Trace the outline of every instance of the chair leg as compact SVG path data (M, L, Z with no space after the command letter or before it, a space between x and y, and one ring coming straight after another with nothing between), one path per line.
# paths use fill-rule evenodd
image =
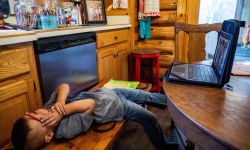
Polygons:
M135 67L134 71L135 73L134 80L136 81L140 81L140 59L136 58L135 61Z

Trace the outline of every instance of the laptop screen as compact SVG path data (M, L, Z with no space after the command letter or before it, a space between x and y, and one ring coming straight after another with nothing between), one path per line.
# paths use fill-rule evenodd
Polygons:
M221 76L222 76L223 72L225 69L228 59L228 57L230 49L230 45L232 41L232 35L225 32L221 31L219 37L217 44L217 45L214 56L212 65L215 69L218 75Z

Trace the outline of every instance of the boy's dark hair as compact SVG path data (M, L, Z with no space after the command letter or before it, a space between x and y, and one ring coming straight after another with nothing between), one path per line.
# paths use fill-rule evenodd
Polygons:
M29 126L28 125L27 120L24 118L22 117L18 119L15 123L12 129L12 133L10 134L12 134L11 139L12 143L16 150L23 150L27 139L28 134L30 130Z

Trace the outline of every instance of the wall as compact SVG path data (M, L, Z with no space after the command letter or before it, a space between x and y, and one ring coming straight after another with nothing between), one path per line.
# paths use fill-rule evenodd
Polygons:
M131 49L156 49L161 50L160 61L160 75L164 75L170 65L173 61L175 52L175 30L174 26L175 22L181 22L197 24L198 20L199 0L192 0L192 2L189 0L160 0L160 17L155 17L151 19L151 32L152 38L149 40L142 40L138 38L138 23L137 18L138 17L134 18L135 26L133 38L134 45L136 45ZM181 42L185 45L185 35L180 35ZM137 12L137 7L133 7ZM138 5L133 5L136 6Z

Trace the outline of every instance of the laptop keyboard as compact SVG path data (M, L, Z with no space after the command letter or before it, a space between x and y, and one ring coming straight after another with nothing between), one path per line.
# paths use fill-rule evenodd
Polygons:
M189 64L188 67L188 79L192 80L203 81L209 81L216 82L217 80L216 75L215 75L211 66L201 65Z

